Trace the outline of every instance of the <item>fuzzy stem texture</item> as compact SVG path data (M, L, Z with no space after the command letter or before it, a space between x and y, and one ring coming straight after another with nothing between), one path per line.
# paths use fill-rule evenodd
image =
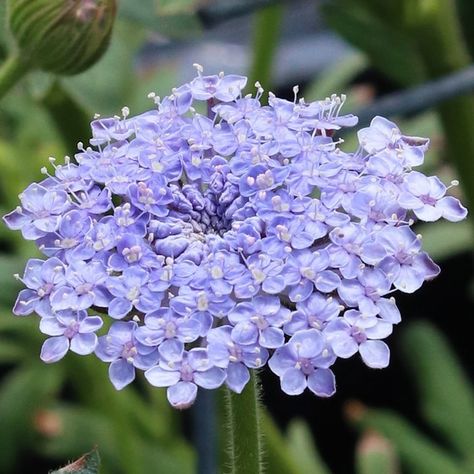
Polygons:
M229 436L228 440L229 444L228 449L230 472L232 474L259 474L263 473L262 464L262 445L260 425L259 393L258 378L255 371L251 371L251 379L241 394L237 394L227 389L226 404L226 413Z
M9 91L30 69L29 64L22 60L18 55L14 54L7 58L0 68L0 101Z

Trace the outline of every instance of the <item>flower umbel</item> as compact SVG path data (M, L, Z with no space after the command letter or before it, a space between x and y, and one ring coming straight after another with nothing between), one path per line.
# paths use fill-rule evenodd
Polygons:
M4 217L6 224L36 243L46 258L29 260L22 280L27 288L20 292L13 311L18 315L39 314L41 330L52 337L43 346L42 359L54 363L70 349L82 355L94 351L100 359L111 363L109 373L115 388L122 389L134 379L136 369L145 371L146 379L154 386L168 387L168 400L179 409L193 404L198 388L212 389L224 384L239 394L249 380L249 371L269 364L287 394L296 395L307 389L324 398L335 393L335 379L331 368L338 357L347 358L358 352L369 367L382 368L389 363L389 348L383 341L401 319L392 293L397 290L412 293L439 273L439 268L422 249L421 238L410 229L415 220L462 220L468 213L455 197L445 196L447 188L437 179L411 169L421 164L429 140L403 135L395 124L379 116L358 133L360 146L354 153L343 152L333 135L342 127L356 125L357 117L338 115L345 98L336 96L310 103L280 99L270 93L268 106L260 103L263 91L258 84L256 96L242 96L247 78L235 75L203 76L199 67L197 77L162 99L151 94L157 107L135 117L124 107L122 117L93 120L91 146L80 145L75 158L57 166L52 158L53 172L21 193L21 206ZM107 334L95 336L105 317L113 320ZM195 111L201 101L208 107L207 116ZM88 316L86 311L104 314Z

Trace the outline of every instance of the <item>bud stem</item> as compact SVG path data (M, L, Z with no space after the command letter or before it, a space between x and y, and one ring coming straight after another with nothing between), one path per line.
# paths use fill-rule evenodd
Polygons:
M0 67L0 101L6 93L30 70L29 64L22 60L19 55L15 54L10 55Z
M229 445L228 450L229 461L228 464L231 467L230 474L260 474L263 472L262 465L262 444L260 426L259 389L257 376L255 370L252 370L250 380L241 394L237 394L227 389L226 404L226 413Z

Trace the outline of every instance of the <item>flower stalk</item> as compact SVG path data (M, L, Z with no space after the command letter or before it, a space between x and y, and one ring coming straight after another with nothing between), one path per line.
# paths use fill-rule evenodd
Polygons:
M229 435L228 443L228 450L230 473L235 474L243 473L250 474L259 474L263 472L262 465L262 442L260 420L259 393L259 386L258 377L255 371L251 371L250 380L241 394L237 394L227 389L226 400L226 416Z
M22 79L30 69L30 66L20 58L20 56L16 54L12 54L9 58L7 58L0 68L0 99L21 79Z

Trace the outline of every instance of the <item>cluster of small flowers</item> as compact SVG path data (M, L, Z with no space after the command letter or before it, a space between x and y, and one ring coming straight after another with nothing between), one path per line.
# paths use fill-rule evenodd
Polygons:
M338 115L345 98L336 96L307 104L302 98L289 101L269 95L269 106L259 103L263 90L258 83L256 96L241 94L247 78L235 75L203 76L199 67L197 77L162 99L151 93L155 109L132 118L124 107L123 116L93 120L90 147L80 145L74 160L57 166L52 158L53 174L44 169L45 180L32 184L20 195L21 206L3 218L10 229L20 229L25 239L34 240L46 258L29 260L21 280L25 285L14 306L15 315L39 314L41 331L49 336L40 353L44 362L56 362L70 350L79 354L92 354L109 363L110 380L120 390L135 379L135 368L144 370L146 379L154 386L167 387L170 404L181 409L193 403L199 386L211 390L225 383L232 391L241 392L249 379L249 370L267 365L281 379L282 391L294 396L307 388L322 398L335 393L335 378L330 368L338 357L347 358L358 352L369 367L382 368L389 363L389 349L383 341L401 319L392 293L397 290L412 293L440 270L422 249L421 238L410 229L415 220L434 221L442 217L455 222L466 217L466 211L436 176L429 177L411 168L420 165L429 140L403 135L395 124L379 116L358 133L360 148L354 153L343 152L331 136L342 127L356 125L357 117ZM112 321L106 335L96 336L105 318ZM208 106L206 116L197 112L193 104Z

